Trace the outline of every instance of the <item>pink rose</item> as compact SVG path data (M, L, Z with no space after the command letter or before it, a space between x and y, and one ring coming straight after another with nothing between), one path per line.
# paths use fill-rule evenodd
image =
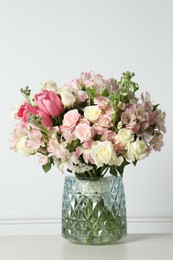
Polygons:
M73 131L75 127L79 121L80 117L80 114L79 114L77 109L73 109L75 110L71 110L69 111L64 115L63 122L62 126L60 128L62 132L65 132L71 130L69 131Z
M50 117L42 111L28 103L29 102L25 102L22 106L21 104L20 110L19 108L17 115L20 119L21 121L26 123L27 121L28 123L28 119L30 115L29 115L30 113L34 115L35 116L40 115L42 119L41 120L42 124L46 126L47 127L52 125L52 121Z
M91 132L91 128L88 124L84 123L79 123L76 127L74 133L74 134L76 137L77 138L82 142L85 142L90 140L92 135Z
M106 114L100 116L98 124L103 127L104 127L108 128L113 126L113 123L111 122L112 120L111 116Z
M55 117L60 115L62 113L63 107L62 103L60 99L55 92L46 90L45 90L40 93L35 95L35 101L39 109L39 110L43 111L47 115Z

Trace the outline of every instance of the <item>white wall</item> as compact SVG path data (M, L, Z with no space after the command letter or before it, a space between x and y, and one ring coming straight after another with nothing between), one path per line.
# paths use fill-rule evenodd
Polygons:
M92 70L107 77L120 77L122 72L127 70L134 71L136 75L135 79L140 85L140 91L149 91L154 102L161 104L161 108L166 111L167 115L166 125L168 130L164 140L165 145L161 153L152 153L149 158L139 163L136 168L128 165L124 177L124 183L126 194L129 232L173 232L173 177L172 160L173 156L172 141L173 126L172 119L173 101L172 103L173 87L172 73L173 65L173 1L169 0L89 0L10 0L0 0L0 83L1 92L0 113L1 122L0 135L0 234L50 234L60 232L61 200L64 176L55 168L45 176L37 162L37 157L26 158L11 151L9 141L13 126L15 122L11 119L11 111L14 105L23 101L19 88L27 85L31 87L34 94L39 91L40 83L49 78L55 79L60 86L67 82L74 77L78 77L82 71L88 71Z

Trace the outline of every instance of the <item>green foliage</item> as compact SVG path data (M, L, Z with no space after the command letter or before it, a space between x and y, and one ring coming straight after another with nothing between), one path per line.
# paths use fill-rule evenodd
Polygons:
M107 97L109 94L108 89L105 87L102 92L102 96Z
M31 91L27 85L25 88L21 88L20 90L23 95L29 103L31 103L30 99Z
M58 126L62 125L62 117L60 116L56 117L52 117L52 126Z
M124 159L123 163L119 166L115 167L117 168L117 170L122 177L123 175L123 174L125 166L128 166L126 165L130 164L125 158Z
M51 168L51 162L49 162L41 167L43 168L43 169L46 174Z
M139 89L139 85L131 80L135 75L133 72L126 71L128 72L123 73L123 77L122 75L120 83L123 91L123 92L128 93L130 91L132 91L134 93Z
M96 90L96 89L92 87L93 88L89 87L86 87L86 91L91 100L93 100L95 96Z
M155 104L157 105L153 105L153 111L156 111L159 105L160 104Z
M113 166L110 166L110 174L117 177L118 175L118 173L115 165L111 165Z
M117 105L120 100L121 96L121 90L117 90L115 94L111 94L109 95L109 99L112 101L113 105Z
M75 140L70 143L70 145L68 142L67 148L69 152L74 152L79 145L80 147L80 140L79 139L75 139Z
M137 163L137 160L133 161L132 162L135 167Z

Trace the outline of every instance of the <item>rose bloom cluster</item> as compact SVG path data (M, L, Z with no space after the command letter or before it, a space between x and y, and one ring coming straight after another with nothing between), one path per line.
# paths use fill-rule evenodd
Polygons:
M149 155L152 150L159 151L163 145L163 135L166 131L165 125L165 113L158 108L158 104L154 105L150 99L149 93L141 94L140 98L136 98L136 92L139 88L137 83L132 80L134 73L124 72L119 82L113 78L106 80L101 75L90 72L81 74L80 78L74 79L62 87L58 87L54 80L49 80L42 84L41 91L31 99L31 92L29 88L21 89L22 94L26 97L22 105L15 110L13 117L19 121L15 126L12 134L11 143L11 148L16 151L26 156L37 154L39 155L39 162L42 166L45 172L49 171L52 165L57 165L60 170L64 173L68 171L73 173L80 177L103 177L108 170L114 175L121 174L122 176L125 166L132 162L134 165L140 160Z

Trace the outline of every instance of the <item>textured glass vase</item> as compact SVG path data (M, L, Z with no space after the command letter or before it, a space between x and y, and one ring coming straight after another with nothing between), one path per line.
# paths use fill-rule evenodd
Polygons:
M83 244L111 244L124 237L127 233L126 212L125 197L122 178L120 177L109 176L93 180L89 179L88 180L78 179L74 176L66 176L65 178L62 207L62 236L72 242Z

